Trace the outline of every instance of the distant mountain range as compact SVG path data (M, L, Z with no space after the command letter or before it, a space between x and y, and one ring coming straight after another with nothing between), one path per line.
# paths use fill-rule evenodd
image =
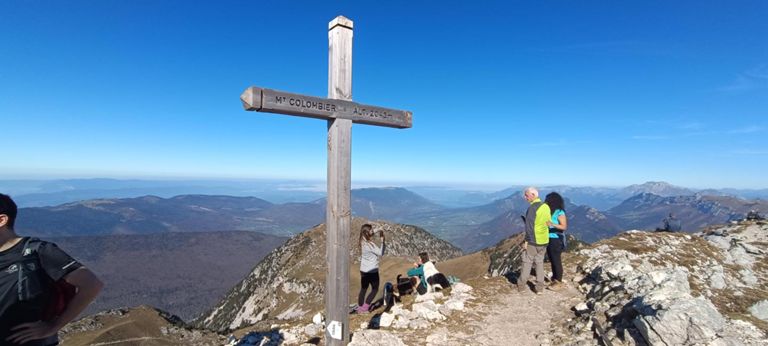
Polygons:
M686 229L693 230L710 224L721 224L734 219L743 218L750 209L768 213L768 202L761 200L747 200L730 196L704 196L691 190L660 182L650 182L614 190L589 188L557 187L553 189L566 197L566 208L569 221L569 233L584 241L592 242L611 237L626 229L641 229L652 230L661 226L661 221L671 212L677 213ZM524 226L521 217L529 205L522 197L522 188L509 196L481 206L439 210L411 215L396 221L418 225L455 244L459 244L465 252L482 249L523 230ZM578 204L572 199L573 195L582 198L602 196L603 200L617 200L626 196L630 196L609 210L603 211L588 205ZM542 197L550 192L551 186L540 189Z
M321 181L267 180L124 180L99 178L94 179L32 180L0 180L0 192L12 195L20 207L39 207L52 206L86 200L101 199L133 198L150 195L166 198L181 195L222 195L242 197L256 196L274 203L307 202L325 197L325 183Z
M165 198L181 195L222 195L242 197L256 196L275 204L298 202L303 203L324 199L326 186L324 181L270 180L129 180L105 179L65 179L63 180L0 180L0 192L12 195L21 207L39 207L52 206L85 200L96 199L134 198L149 195ZM542 192L557 191L570 199L575 204L588 205L599 210L604 211L616 206L629 197L645 192L663 196L691 195L697 193L704 195L719 195L737 197L748 199L768 199L768 189L711 189L701 190L679 187L663 182L648 182L626 187L599 187L556 185L539 187ZM462 187L411 185L400 185L436 204L452 208L459 208L484 205L520 192L525 186L515 185L496 191L480 190L475 187Z
M516 233L524 231L524 224L521 217L527 209L527 205L521 208L510 210L495 218L479 225L465 234L462 238L456 240L456 244L462 244L462 248L466 251L476 251L487 247ZM566 207L568 219L568 233L583 241L592 242L612 236L620 232L621 228L610 218L603 213L591 207L568 203Z
M225 230L255 231L282 236L289 236L323 222L325 218L325 199L302 203L273 204L265 200L253 197L183 195L165 199L156 196L122 199L89 200L52 207L21 208L17 227L20 233L39 236L58 236L112 234L141 234L175 232L201 232ZM404 188L368 188L352 190L352 215L377 220L385 220L416 225L426 229L441 238L460 245L465 251L480 250L524 229L520 217L529 206L518 191L512 191L511 195L480 206L457 208L444 207ZM765 200L748 200L727 196L706 196L699 194L680 196L666 196L645 192L632 196L608 210L602 211L589 205L575 203L570 197L576 191L604 194L604 190L560 187L559 191L567 198L566 207L570 223L568 232L585 241L592 242L612 236L625 229L654 229L661 226L661 220L671 212L677 212L685 227L695 229L704 225L721 223L742 217L751 209L766 212ZM663 183L645 183L614 192L613 197L645 190L664 194L693 192Z
M94 303L84 313L89 314L104 310L148 304L161 309L173 312L186 320L194 318L212 305L229 289L245 276L253 266L271 251L284 243L287 238L253 232L235 231L218 231L220 232L163 233L128 235L77 236L45 239L53 242L91 269L105 282L105 287Z
M698 194L689 196L680 196L664 197L649 193L642 193L628 199L618 206L611 209L605 213L614 220L624 230L632 229L651 230L661 226L661 220L672 213L681 221L683 230L694 231L705 226L726 223L730 221L741 219L752 209L764 214L768 211L768 200L748 200L727 196L707 196Z
M146 196L135 198L89 200L52 207L20 208L16 227L20 234L43 236L97 235L112 234L139 234L177 232L200 232L226 230L256 231L274 235L289 236L325 221L325 199L304 203L294 203L274 204L262 199L251 197L192 195L182 195L169 198ZM352 190L352 201L353 215L372 219L397 220L412 214L440 210L445 208L401 187Z
M245 230L277 235L289 235L321 222L326 214L319 203L296 203L274 204L258 198L250 197L184 195L166 199L154 196L124 199L91 200L66 204L55 207L20 208L16 229L22 234L41 236L97 235L112 234L140 234L174 232L196 232L230 230Z

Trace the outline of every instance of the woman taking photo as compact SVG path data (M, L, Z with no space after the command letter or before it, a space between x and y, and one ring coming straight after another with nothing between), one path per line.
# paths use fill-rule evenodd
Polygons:
M564 202L562 196L555 192L551 192L545 198L545 202L550 208L552 212L551 216L551 220L547 222L549 229L549 243L547 246L547 254L550 260L553 274L551 282L548 288L556 291L563 287L562 281L563 269L561 255L565 248L566 242L564 232L567 228L567 218L565 213Z
M379 231L382 243L381 247L377 246L372 239L374 235L373 227L369 224L364 224L361 228L360 232L359 243L361 255L360 262L361 288L358 297L358 304L357 313L367 313L371 308L371 304L378 291L379 281L379 262L384 253L386 246L383 230ZM371 291L367 297L364 297L368 287L371 286Z

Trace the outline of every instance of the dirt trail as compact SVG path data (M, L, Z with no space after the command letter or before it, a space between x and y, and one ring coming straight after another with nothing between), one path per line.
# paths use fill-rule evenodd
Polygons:
M464 311L458 312L451 316L445 321L437 324L430 330L422 330L400 336L407 345L502 345L538 346L554 344L550 335L552 329L558 329L561 324L575 315L571 308L584 298L571 282L559 291L546 290L541 294L536 294L531 291L522 294L517 292L515 285L502 277L497 278L479 279L466 282L475 289L470 293L476 298L467 305Z
M551 343L550 329L574 316L571 307L578 303L582 296L571 284L559 291L546 290L541 294L529 292L523 294L517 293L515 289L504 289L496 301L488 305L484 304L474 307L486 315L481 320L471 322L478 327L477 341L484 345L533 345L537 346ZM512 286L507 282L495 282L480 290L493 290L499 284Z

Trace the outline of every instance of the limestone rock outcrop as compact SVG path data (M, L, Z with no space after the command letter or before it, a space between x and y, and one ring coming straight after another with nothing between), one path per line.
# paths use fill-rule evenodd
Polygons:
M697 234L673 233L654 233L631 231L598 243L594 247L580 251L582 277L574 279L587 299L573 308L578 317L569 322L569 329L590 333L590 329L578 328L578 325L591 324L597 336L609 344L694 345L750 345L765 344L765 320L761 318L768 294L764 289L768 284L768 261L766 249L768 245L768 225L743 222L709 229ZM568 340L558 340L567 344Z

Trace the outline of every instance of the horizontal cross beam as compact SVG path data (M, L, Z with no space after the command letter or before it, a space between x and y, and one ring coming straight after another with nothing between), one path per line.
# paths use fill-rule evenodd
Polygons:
M245 110L263 112L284 114L322 119L348 119L356 123L399 128L412 128L412 113L408 111L391 109L361 104L349 101L316 97L290 93L257 87L249 87L242 93L241 98Z

